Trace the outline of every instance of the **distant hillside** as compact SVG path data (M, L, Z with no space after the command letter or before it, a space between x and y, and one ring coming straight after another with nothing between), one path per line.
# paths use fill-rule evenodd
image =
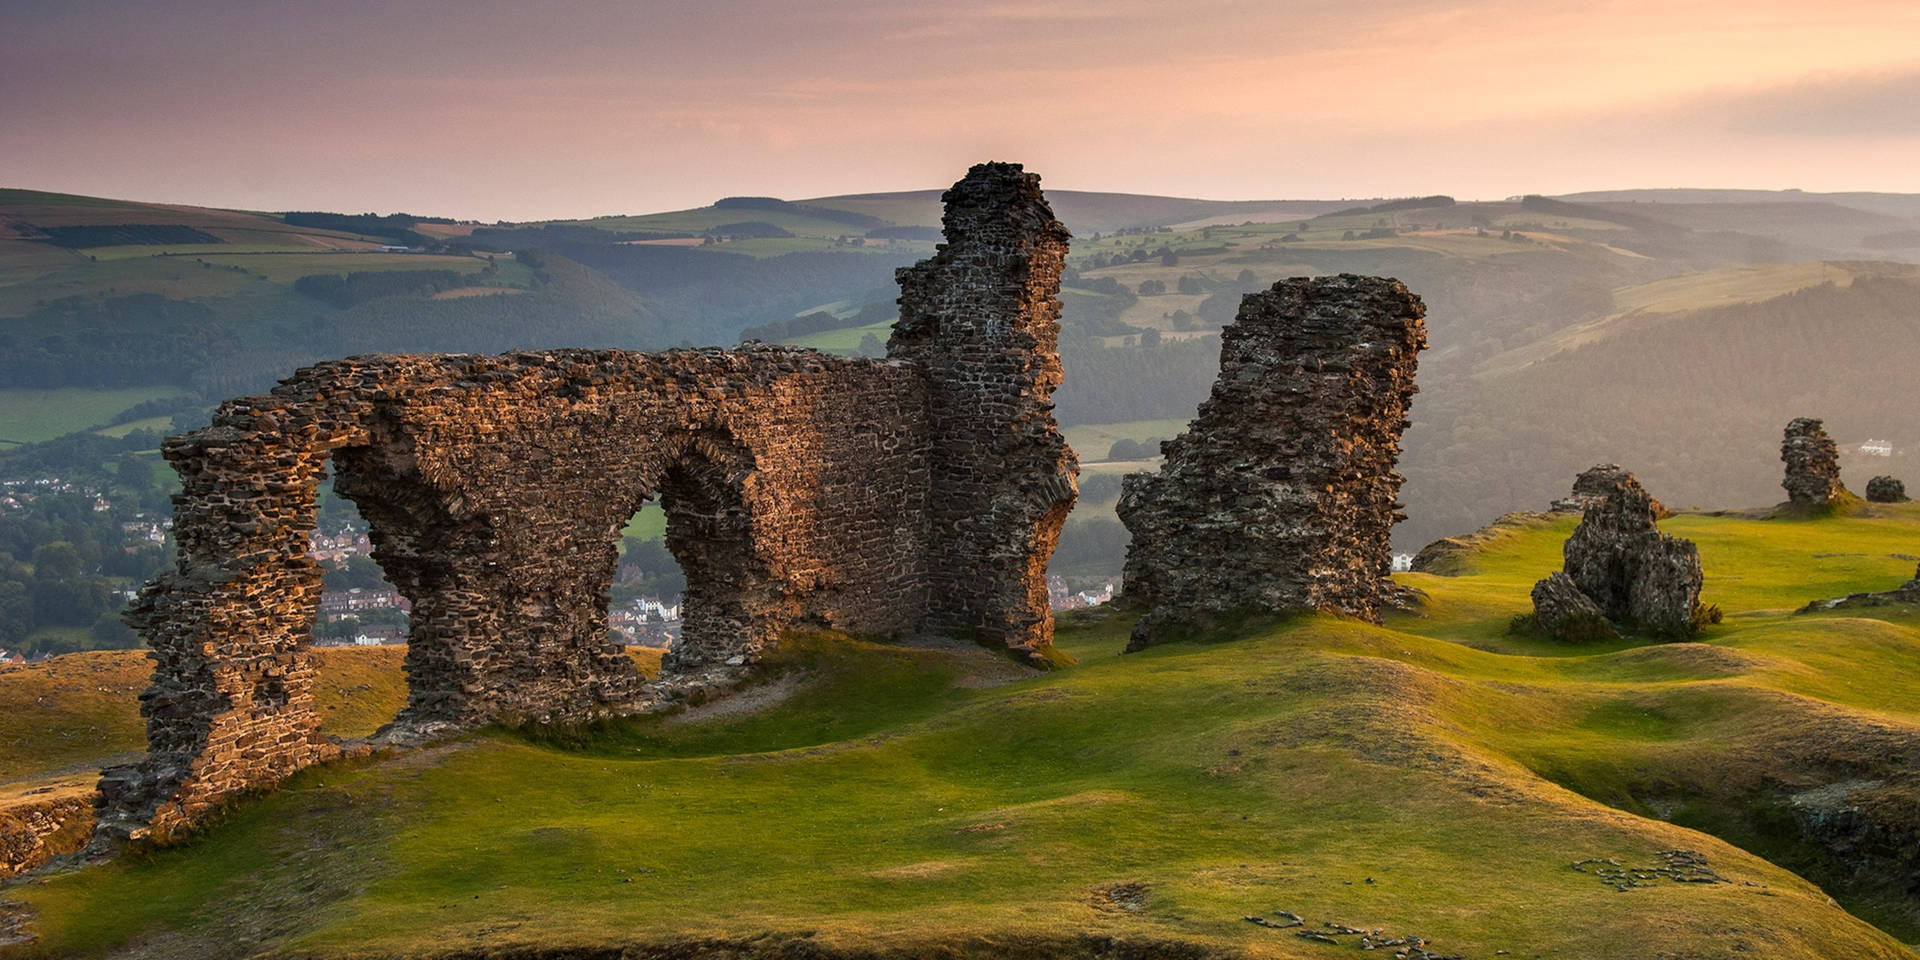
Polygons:
M0 420L29 440L117 422L167 430L169 419L135 407L162 397L193 396L203 403L264 388L304 362L372 350L492 351L517 347L727 345L748 334L846 353L879 350L894 313L893 271L932 252L939 190L789 200L743 194L692 210L520 224L470 224L423 216L229 211L0 190ZM1778 192L1622 191L1502 200L1223 201L1057 190L1049 197L1074 231L1060 337L1067 380L1056 396L1061 423L1140 442L1131 425L1185 420L1209 387L1217 361L1217 335L1244 295L1288 276L1351 272L1399 277L1428 302L1432 348L1421 358L1421 391L1407 443L1409 517L1398 538L1403 549L1483 523L1511 505L1556 495L1573 470L1625 448L1646 461L1666 456L1651 439L1669 435L1638 420L1596 422L1564 404L1550 407L1575 423L1545 441L1511 430L1553 427L1512 410L1497 389L1520 371L1598 339L1612 341L1661 317L1763 300L1826 282L1898 271L1869 262L1919 258L1917 196ZM1791 379L1749 383L1755 409L1812 406ZM1732 461L1697 450L1686 459L1704 479L1746 476ZM1111 552L1113 518L1089 515L1093 533L1069 553ZM1822 410L1797 411L1842 422L1865 407L1838 396ZM1595 396L1568 395L1567 404L1613 402L1605 384L1574 378ZM1684 373L1641 394L1686 400ZM1829 333L1843 338L1866 318L1840 314ZM1081 451L1091 470L1124 471L1102 463L1107 450Z
M1715 508L1782 501L1778 452L1782 427L1795 416L1821 417L1843 448L1844 481L1858 492L1873 474L1889 473L1920 482L1920 430L1911 413L1920 407L1920 341L1920 278L1884 270L1851 274L1835 269L1835 280L1765 299L1663 313L1639 311L1608 318L1561 337L1488 359L1477 374L1423 387L1406 441L1406 499L1420 535L1468 528L1501 509L1541 505L1564 492L1576 472L1597 462L1628 464L1653 493L1669 504ZM1852 449L1868 438L1892 441L1898 455L1891 458L1861 455Z
M1264 222L1317 216L1368 201L1275 200L1271 201L1219 201L1130 194L1047 189L1047 195L1056 215L1079 237L1127 228L1205 224L1201 221L1239 222L1250 221ZM802 201L810 205L857 212L899 224L938 225L941 213L939 189L890 193L835 196Z
M1598 191L1561 195L1560 199L1583 202L1672 203L1708 204L1784 203L1829 203L1894 217L1911 218L1920 217L1920 194L1873 192L1810 192L1798 190L1758 190L1678 188Z

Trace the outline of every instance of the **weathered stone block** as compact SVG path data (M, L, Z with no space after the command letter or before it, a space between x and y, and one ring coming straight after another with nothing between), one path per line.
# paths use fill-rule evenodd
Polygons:
M1569 588L1586 598L1592 610L1628 631L1662 637L1692 636L1702 614L1698 599L1703 580L1697 548L1689 541L1658 533L1655 501L1629 472L1612 480L1606 496L1586 506L1582 521L1564 545L1564 569L1535 584L1535 627L1549 635L1565 639L1592 639L1595 632L1584 625L1589 610L1569 594ZM1577 638L1564 627L1581 623Z

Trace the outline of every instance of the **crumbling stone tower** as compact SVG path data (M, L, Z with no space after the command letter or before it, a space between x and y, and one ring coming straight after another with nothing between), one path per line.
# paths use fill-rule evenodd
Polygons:
M1052 630L1044 570L1076 495L1077 460L1065 445L1053 419L1051 395L1063 378L1058 353L1059 280L1070 237L1041 194L1038 177L1015 163L979 164L944 194L943 243L935 257L898 272L900 315L888 345L888 357L914 363L929 375L928 428L931 439L928 518L935 532L928 559L930 588L941 600L926 624L933 629L971 634L982 642L1038 654L1051 644Z
M307 553L319 480L329 468L370 525L375 559L412 608L407 657L408 703L382 737L399 744L500 721L576 721L631 711L735 682L794 625L877 636L962 631L1044 664L1052 634L1043 572L1075 493L1076 463L1052 421L1050 393L1059 382L1057 288L1067 237L1031 176L1014 164L981 164L947 193L947 243L931 261L901 273L903 314L888 359L851 359L768 345L641 354L617 349L353 358L303 368L267 395L226 401L207 428L167 440L162 451L185 485L175 502L176 566L145 586L126 615L154 651L154 683L142 696L150 749L142 762L108 770L101 780L99 837L105 842L190 828L226 800L342 752L314 713L312 628L322 590L321 568ZM683 630L657 683L643 682L606 627L621 526L652 499L665 506L668 544L687 576Z
M1133 630L1130 651L1155 643L1169 627L1183 621L1205 622L1232 611L1330 610L1377 622L1382 586L1391 574L1391 526L1399 520L1397 457L1415 387L1417 355L1426 345L1423 302L1395 280L1346 275L1286 280L1244 299L1235 322L1223 331L1220 377L1185 432L1161 446L1165 458L1160 473L1128 475L1119 505L1120 518L1132 534L1125 570L1125 594L1150 600L1151 608Z
M1840 479L1836 445L1824 430L1822 420L1810 418L1796 418L1786 426L1780 457L1787 467L1782 485L1788 491L1790 505L1797 509L1806 510L1825 506L1837 496L1845 492Z

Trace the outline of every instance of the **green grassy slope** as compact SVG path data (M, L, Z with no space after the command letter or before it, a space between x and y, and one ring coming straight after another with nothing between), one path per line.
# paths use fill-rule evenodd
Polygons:
M95 772L104 764L135 755L145 747L145 729L136 697L148 684L153 666L143 650L73 653L44 662L0 669L0 784ZM366 736L391 719L404 703L403 647L318 649L322 672L315 696L327 732L341 736Z
M1556 957L1914 957L1893 938L1832 905L1824 891L1754 854L1662 816L1793 855L1796 851L1735 808L1718 786L1830 775L1815 747L1851 750L1849 736L1920 734L1920 636L1910 610L1875 618L1786 614L1805 600L1846 589L1885 589L1910 574L1913 562L1886 555L1920 542L1920 504L1814 522L1681 515L1667 525L1702 544L1708 595L1731 615L1697 643L1571 649L1504 635L1532 580L1555 566L1567 522L1516 527L1490 540L1457 577L1408 575L1433 601L1380 627L1323 616L1247 625L1235 639L1119 654L1129 622L1120 612L1065 618L1058 643L1079 665L994 686L1005 668L981 652L890 647L822 635L791 640L752 712L630 721L538 738L488 732L447 747L308 771L182 848L135 856L6 892L35 910L40 955L90 955L124 944L143 955L498 956L513 950L726 938L733 957L888 946L899 956L1095 955L1102 936L1280 958L1347 952L1242 920L1287 909L1310 921L1426 936L1440 953ZM1569 864L1593 856L1653 868L1673 849L1696 850L1728 884L1663 883L1623 891ZM1911 940L1899 903L1862 893L1847 902Z

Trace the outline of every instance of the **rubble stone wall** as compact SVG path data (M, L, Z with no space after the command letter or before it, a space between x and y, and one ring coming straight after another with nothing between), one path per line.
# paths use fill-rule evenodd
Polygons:
M1422 301L1394 279L1344 275L1286 280L1244 299L1235 322L1223 331L1221 374L1185 432L1163 444L1160 472L1126 477L1118 513L1132 535L1126 562L1124 592L1150 601L1152 607L1135 628L1129 650L1151 645L1166 626L1177 621L1203 622L1230 611L1332 610L1375 621L1391 567L1391 526L1402 518L1396 498L1402 479L1394 470L1415 386L1416 355L1426 344Z
M0 879L40 867L56 857L78 852L85 844L93 819L93 799L90 792L78 789L39 788L19 797L0 801Z
M664 661L674 692L732 682L791 626L819 626L872 636L958 629L1044 661L1051 634L1043 571L1074 493L1075 462L1051 420L1049 393L1058 382L1056 285L1067 239L1031 176L1012 164L979 165L948 194L948 245L931 261L902 274L903 323L890 359L848 359L766 345L647 354L610 350L352 358L305 368L266 395L225 402L207 428L167 440L162 452L184 480L175 508L176 567L144 588L126 616L153 648L154 684L142 697L150 751L140 764L108 770L101 783L101 837L163 836L199 822L221 802L342 752L319 728L310 645L322 570L307 554L318 485L328 468L370 524L374 558L412 608L407 662L409 701L382 739L402 743L498 721L575 721L646 708L669 688L643 682L607 627L619 531L645 502L659 498L667 511L667 543L687 575L683 633Z

